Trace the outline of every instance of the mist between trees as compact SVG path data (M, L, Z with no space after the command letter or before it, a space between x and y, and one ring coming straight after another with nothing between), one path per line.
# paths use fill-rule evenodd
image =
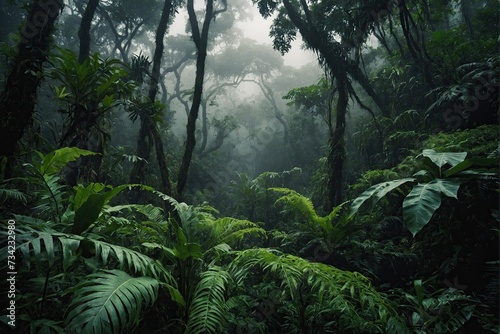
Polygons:
M8 253L9 228L2 229L2 266L15 257L18 271L14 318L2 317L5 328L44 333L126 333L131 332L220 333L498 333L498 167L499 17L499 1L479 0L414 1L170 0L7 0L0 7L1 77L0 118L0 193L2 222L16 221L16 249ZM283 58L291 52L301 59Z

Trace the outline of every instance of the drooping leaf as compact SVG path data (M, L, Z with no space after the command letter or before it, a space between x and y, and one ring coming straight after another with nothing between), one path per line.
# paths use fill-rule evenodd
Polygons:
M405 225L414 236L429 222L435 212L441 204L441 191L437 181L434 180L426 184L419 184L413 187L412 191L407 195L403 202L403 219Z
M380 183L372 186L365 191L354 200L351 205L350 212L351 216L357 213L360 207L368 200L372 200L372 207L383 197L388 193L393 190L407 183L416 181L414 178L405 178L402 179Z

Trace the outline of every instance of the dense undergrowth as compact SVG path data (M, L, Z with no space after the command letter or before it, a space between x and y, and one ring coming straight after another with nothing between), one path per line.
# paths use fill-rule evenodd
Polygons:
M368 171L350 188L358 197L339 206L323 217L317 213L310 199L288 188L284 188L279 174L261 175L273 182L255 182L252 189L257 212L263 213L264 202L269 212L253 222L243 218L221 217L217 210L207 205L189 206L146 186L130 184L115 186L91 183L70 187L60 182L66 163L94 153L76 148L65 148L34 157L32 163L25 164L26 176L3 182L1 196L11 209L1 214L16 221L16 253L2 249L2 263L7 263L7 255L15 253L18 270L16 298L19 325L25 332L40 333L58 332L91 333L160 331L197 333L208 332L397 333L496 332L498 249L497 173L498 152L493 144L498 126L484 126L477 129L432 136L424 144L424 153L411 155L391 170ZM133 191L149 193L166 205L124 204L119 194ZM408 208L407 198L419 187L429 189L437 179L442 194L420 192L418 203ZM415 227L410 220L428 214L428 218ZM410 216L405 210L414 210Z

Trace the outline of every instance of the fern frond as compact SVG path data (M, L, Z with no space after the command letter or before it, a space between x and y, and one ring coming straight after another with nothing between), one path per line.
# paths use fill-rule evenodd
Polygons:
M254 267L258 267L272 275L276 275L282 281L282 286L292 300L296 300L299 286L306 285L317 296L318 302L326 305L344 323L351 327L363 328L367 326L377 328L377 331L382 331L388 320L392 317L398 317L390 301L372 287L368 279L364 276L355 272L344 271L325 264L310 262L302 258L282 253L278 251L269 249L250 249L238 253L237 257L231 263L229 271L238 281L244 280Z
M312 201L308 198L291 189L285 188L270 188L270 190L286 195L279 197L275 204L282 203L286 209L285 211L290 211L296 213L304 219L308 225L311 233L317 235L318 226L322 231L323 236L329 243L335 243L341 240L347 232L347 226L352 217L346 216L346 215L337 221L334 221L338 218L343 207L347 202L334 207L332 211L327 216L322 217L317 214L314 208Z
M146 255L123 246L111 244L103 241L77 235L65 234L52 231L37 231L32 229L21 235L17 234L22 242L18 244L18 249L23 255L23 262L30 270L30 265L33 260L38 267L42 260L47 261L49 265L54 265L56 257L62 258L63 269L67 270L73 261L78 251L85 250L91 253L95 254L95 259L100 263L105 266L110 264L112 259L117 262L120 269L127 269L134 272L153 277L172 286L176 286L175 280L169 272L164 268L162 264Z
M158 281L149 277L132 277L120 270L106 270L87 276L82 283L76 289L75 295L70 306L71 310L65 320L71 332L96 334L105 333L120 333L127 327L138 322L143 304L150 305L156 301L159 285Z
M253 222L246 220L237 219L229 217L225 217L214 220L206 219L203 223L207 225L213 232L213 240L211 240L212 245L207 248L210 248L221 243L225 243L232 245L242 240L249 235L266 237L266 231Z
M194 296L189 309L189 316L187 324L188 329L187 333L220 333L226 322L226 316L227 308L225 300L225 294L229 279L229 273L218 266L211 266L209 269L201 274L201 279L195 289Z
M0 187L0 199L4 200L11 199L22 203L26 203L27 199L27 198L26 194L21 191L17 189L11 189Z

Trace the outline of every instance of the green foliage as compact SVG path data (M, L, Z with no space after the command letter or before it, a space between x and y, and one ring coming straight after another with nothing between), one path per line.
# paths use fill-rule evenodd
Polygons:
M285 208L285 212L289 211L293 212L303 220L305 220L306 224L301 230L305 228L309 229L312 234L315 235L319 234L328 245L333 245L341 241L348 232L350 218L344 214L340 215L340 211L342 210L344 203L334 208L327 216L323 217L318 216L310 199L302 195L291 189L285 188L270 188L270 190L280 193L284 195L277 199L275 204L282 204ZM321 231L318 234L318 226Z
M302 108L306 111L310 111L314 115L318 115L325 117L329 109L328 106L329 99L332 93L326 77L322 77L317 84L316 84L305 87L295 88L289 91L283 98L291 101L286 105L290 106L294 105L298 108Z
M465 160L467 152L452 153L448 152L440 153L430 149L425 149L422 153L424 170L419 171L415 176L426 176L431 181L416 184L406 196L403 202L403 217L405 225L414 236L430 221L436 210L440 207L442 196L458 199L457 194L461 184L473 178L496 175L495 170L496 161L492 159L475 159ZM408 183L415 183L417 178L406 178L374 185L365 191L352 202L350 211L352 215L356 214L364 203L368 200L372 201L372 207L390 192ZM477 170L470 167L481 167ZM446 170L442 168L447 166Z
M60 82L63 85L59 87L53 86L57 97L70 105L80 105L90 112L98 109L103 113L119 103L119 99L123 96L129 94L134 87L132 83L122 80L128 75L123 63L116 59L109 59L105 60L101 59L98 53L93 55L80 64L75 53L69 50L59 49L58 54L54 55L52 60L54 67L49 74L49 77Z
M466 295L463 291L452 288L441 289L427 295L421 279L413 281L414 290L414 294L402 292L404 300L404 308L409 314L409 321L414 333L454 333L462 329L465 324L473 317L477 317L480 304L478 300L472 297Z
M392 317L396 322L401 323L390 301L372 287L367 278L358 273L345 271L320 263L310 262L302 258L282 253L278 251L269 249L249 249L239 253L230 266L230 271L237 281L247 279L254 268L261 268L265 274L277 277L281 283L282 298L290 298L297 301L302 287L307 287L307 291L314 296L310 303L324 305L325 318L335 319L327 327L338 330L350 328L358 331L383 332ZM300 317L299 313L293 316Z
M63 167L68 163L76 160L82 156L94 155L96 153L74 147L70 148L67 147L55 150L44 156L41 152L37 152L40 161L33 159L32 163L23 164L27 169L29 176L24 177L23 180L35 188L34 191L39 197L38 204L34 209L43 212L52 211L52 217L56 222L61 223L63 219L62 206L64 185L61 184L59 175Z
M426 148L444 152L456 152L467 151L469 158L483 157L486 156L498 148L499 125L483 125L476 128L451 133L441 132L430 137L425 143Z
M228 272L217 266L210 266L207 271L200 274L200 280L195 289L189 311L189 316L187 324L187 333L219 333L221 328L225 327L226 308L225 297L227 286L230 278Z
M157 299L159 286L158 281L149 277L132 277L120 270L108 270L89 275L75 289L75 295L70 306L70 311L65 319L69 329L74 332L95 334L106 333L120 333L128 326L139 323L142 304L150 305Z
M92 224L97 220L102 211L104 206L115 196L125 189L129 189L133 187L139 187L142 185L136 185L128 184L115 187L109 186L99 183L90 183L86 188L80 185L75 187L76 192L73 199L73 209L75 212L74 221L72 229L72 233L76 234L80 234L86 230ZM102 192L105 189L109 189L108 191Z

